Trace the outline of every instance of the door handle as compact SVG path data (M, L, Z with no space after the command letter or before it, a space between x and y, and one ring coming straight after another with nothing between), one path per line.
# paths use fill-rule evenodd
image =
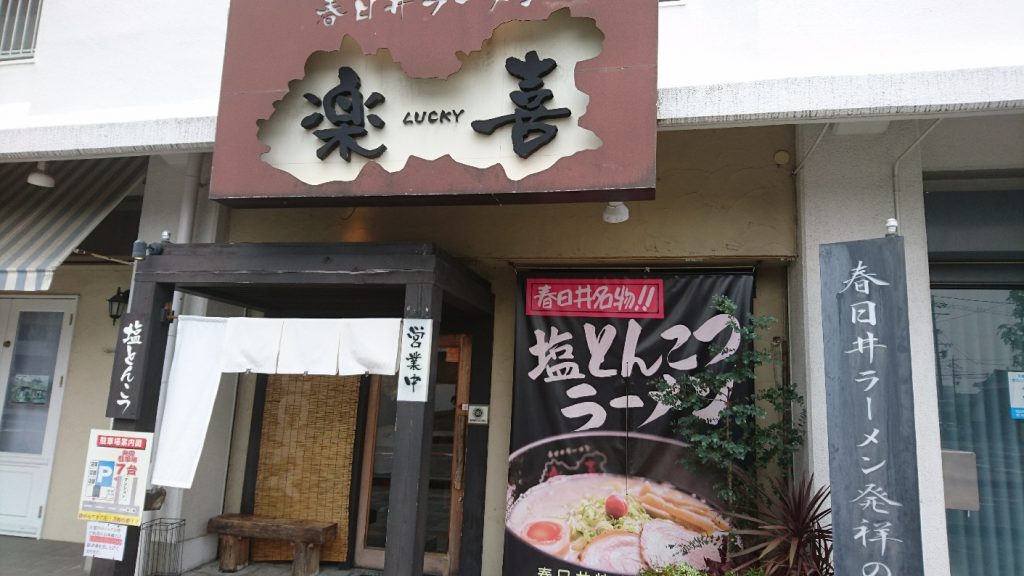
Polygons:
M455 427L457 436L456 441L459 445L455 447L455 474L453 480L453 488L458 491L463 490L466 446L466 434L468 418L468 413L460 409L457 414Z

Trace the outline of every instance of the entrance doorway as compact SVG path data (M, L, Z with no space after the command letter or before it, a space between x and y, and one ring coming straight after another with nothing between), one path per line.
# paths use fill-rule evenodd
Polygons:
M39 538L41 531L52 467L71 342L73 316L77 302L75 298L0 298L0 391L3 395L0 401L0 489L0 534Z
M442 336L438 350L433 435L431 445L424 566L424 573L442 576L457 576L459 569L458 561L461 542L464 492L467 416L466 405L469 400L471 360L471 341L469 336ZM355 560L359 567L383 569L389 507L389 496L395 440L397 377L373 378L369 396L356 536Z
M487 282L457 260L428 244L238 244L214 245L166 244L161 252L136 263L130 315L154 328L137 361L148 368L141 387L142 401L139 420L114 419L114 430L153 430L167 333L166 308L175 290L240 306L270 317L305 318L399 318L429 322L432 348L441 344L441 332L470 334L477 345L474 380L478 385L456 397L456 404L487 405L490 399L489 374L494 311L493 296ZM396 402L395 415L408 425L395 427L387 509L391 528L385 547L387 566L412 567L423 565L427 506L420 506L419 494L428 490L434 480L427 471L433 449L434 406L419 400ZM463 535L448 539L444 566L427 568L436 574L479 573L481 560L488 435L487 425L466 428L463 415L450 409L453 422L449 434L448 526L466 526ZM264 400L257 385L254 401L240 512L253 513ZM465 358L467 373L469 354L447 350L441 358L445 365ZM136 566L136 554L127 550L122 565ZM93 564L106 571L113 562L98 560ZM434 382L437 370L423 376ZM355 500L351 507L354 517L360 504ZM354 446L362 448L362 439L354 439ZM469 381L466 374L456 383ZM360 492L352 490L353 501Z
M321 549L321 562L349 563L350 497L360 392L360 376L336 376L270 375L266 381L253 511L256 515L277 518L297 518L338 523L338 536ZM253 561L284 561L293 559L292 542L258 539L252 542L251 556Z

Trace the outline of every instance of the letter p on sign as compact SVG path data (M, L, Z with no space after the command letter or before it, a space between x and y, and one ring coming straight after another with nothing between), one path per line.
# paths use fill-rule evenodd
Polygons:
M112 486L115 467L115 463L112 461L100 461L98 464L96 485L104 487Z

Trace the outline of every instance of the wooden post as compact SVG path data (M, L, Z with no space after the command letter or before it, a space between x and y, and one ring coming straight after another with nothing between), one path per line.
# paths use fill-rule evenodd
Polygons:
M249 561L250 543L249 537L226 534L221 534L219 537L219 543L220 547L219 552L219 569L223 572L235 572L247 566Z
M297 541L293 543L294 550L293 555L292 576L315 576L319 574L321 545L318 543Z
M143 368L134 381L141 386L137 400L139 404L135 419L114 418L113 429L123 431L154 432L155 428L169 325L163 321L164 305L170 301L173 294L173 285L136 281L132 289L132 310L123 317L123 322L139 318L148 328L148 335L136 357L136 363ZM128 527L123 560L119 562L94 557L90 576L134 576L139 544L139 527ZM115 364L111 384L111 397L116 397L121 385L119 378L121 371Z
M389 499L389 508L386 538L384 576L422 576L424 554L430 455L432 442L436 377L436 357L440 326L442 295L441 289L433 283L419 283L406 285L405 318L432 319L432 330L428 389L426 402L397 402L395 445Z

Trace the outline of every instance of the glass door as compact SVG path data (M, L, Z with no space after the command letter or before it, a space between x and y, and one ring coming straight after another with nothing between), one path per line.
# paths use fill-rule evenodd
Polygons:
M0 534L38 537L41 530L52 465L71 338L71 324L76 303L74 299L36 298L0 299L0 390L3 394L0 403L0 487Z
M964 456L973 470L957 470L957 478L969 478L968 484L947 481L947 495L950 491L971 493L970 503L947 510L947 526L952 576L970 576L984 574L1024 574L1024 408L1024 288L937 288L932 290L932 311L935 329L936 362L941 442L943 450Z
M437 357L437 386L435 392L434 425L430 464L424 573L444 576L457 576L459 548L461 534L465 444L467 413L465 407L469 397L470 341L469 336L442 336ZM389 504L389 496L395 436L397 377L373 378L366 427L355 557L357 566L383 569Z

